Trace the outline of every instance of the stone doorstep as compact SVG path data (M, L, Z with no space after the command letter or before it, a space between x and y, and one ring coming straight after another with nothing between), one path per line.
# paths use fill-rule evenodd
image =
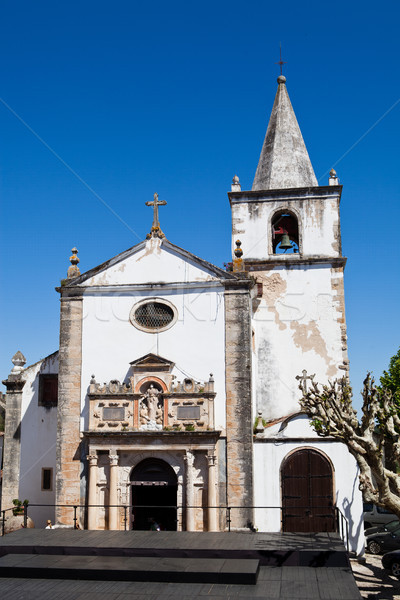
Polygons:
M180 558L128 557L98 556L88 556L13 554L8 554L0 558L0 577L17 578L78 579L115 580L187 583L208 583L256 585L259 571L259 561L255 559Z

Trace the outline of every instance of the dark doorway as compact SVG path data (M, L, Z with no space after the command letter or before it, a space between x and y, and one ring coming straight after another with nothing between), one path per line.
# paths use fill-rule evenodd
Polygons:
M323 455L313 449L302 449L293 453L285 460L281 470L282 490L282 527L285 532L331 532L336 530L335 523L335 513L333 499L333 478L331 465Z
M173 531L177 529L177 477L171 466L161 459L151 458L141 461L133 470L130 477L131 481L132 529L139 530L150 530L154 521L164 530Z

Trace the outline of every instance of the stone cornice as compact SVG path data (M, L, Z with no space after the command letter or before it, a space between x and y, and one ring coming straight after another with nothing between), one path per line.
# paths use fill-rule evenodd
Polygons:
M339 444L343 443L332 437L317 437L319 438L311 437L283 437L275 436L267 438L255 436L254 437L254 443L270 443L277 444L279 441L279 444L286 443L293 443L293 442L298 444L303 443L310 443L317 445L321 443L329 443L336 442Z
M236 280L225 280L224 285L226 292L237 291L246 292L254 287L255 281L253 277L248 272L244 272L240 274L242 277Z
M266 259L244 259L245 268L250 272L268 270L276 266L285 267L319 265L330 265L333 267L344 267L347 261L347 257L337 257L311 256L302 256L299 254L294 254L290 255L279 255Z
M20 376L14 376L10 375L8 379L2 381L3 385L5 385L7 390L7 393L17 393L21 392L26 382L26 381L20 378Z
M66 288L62 287L55 287L56 291L60 293L62 299L74 299L78 300L90 294L106 293L130 292L147 290L152 291L174 290L199 289L209 288L209 289L225 287L228 285L235 285L242 280L232 279L225 279L210 281L178 282L160 282L137 284L103 285L99 286L70 286Z
M335 186L324 186L301 188L294 188L253 191L227 192L231 205L237 203L260 202L274 202L278 200L295 201L304 201L312 199L328 199L336 197L341 198L342 186L339 185Z
M143 445L144 449L153 443L160 449L165 445L177 444L182 446L182 449L190 449L191 446L196 449L199 445L210 444L215 444L221 435L221 431L167 431L163 430L159 431L129 431L125 432L108 430L103 432L84 431L82 434L89 444L94 444L103 442L106 444L111 442L113 447L117 448L119 444L125 447L129 445Z

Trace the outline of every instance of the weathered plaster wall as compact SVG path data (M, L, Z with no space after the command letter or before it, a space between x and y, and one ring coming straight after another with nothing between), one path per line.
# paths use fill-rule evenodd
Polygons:
M257 271L257 280L263 284L263 296L257 302L257 307L253 317L258 374L256 386L257 410L261 410L265 419L270 420L299 411L298 398L300 397L299 384L295 377L302 374L303 369L316 376L315 380L325 382L329 379L343 375L347 366L347 354L343 289L343 274L341 269L331 269L329 265L292 266L292 268L276 267L268 271Z
M39 397L39 374L58 374L58 353L55 353L25 369L23 375L26 382L23 391L21 413L21 450L20 473L19 498L23 500L28 499L30 503L39 504L55 504L56 449L57 435L57 407L46 408L38 405ZM36 527L44 527L47 519L54 521L54 507L33 507L29 510L29 514L33 519ZM52 490L41 491L41 484L42 468L53 468Z
M313 448L328 456L334 471L334 495L337 506L349 522L349 531L350 549L358 554L362 554L364 545L363 526L363 512L362 495L359 489L358 468L355 460L350 454L343 443L320 439L312 429L306 416L299 414L280 431L281 425L266 430L268 438L256 440L254 444L254 467L255 471L254 484L255 506L279 507L282 505L280 472L282 464L286 456L294 450L300 448ZM274 510L261 509L255 510L255 525L261 531L281 531L281 513L279 508Z

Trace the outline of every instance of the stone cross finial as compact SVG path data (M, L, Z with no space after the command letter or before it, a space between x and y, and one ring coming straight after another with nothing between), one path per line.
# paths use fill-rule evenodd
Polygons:
M296 376L296 379L300 382L299 385L303 392L303 394L307 394L307 379L308 381L309 379L312 384L315 374L307 376L307 370L303 370L301 376L299 375Z
M284 62L282 59L281 46L281 42L280 45L280 61L274 64L279 64L280 66L280 76L283 76L282 68L284 64L287 64L285 60Z
M154 192L154 199L151 203L150 201L146 202L146 206L153 206L153 222L151 232L148 237L165 237L161 230L159 222L158 207L167 204L167 202L163 200L158 200L158 194Z
M71 265L68 270L67 275L68 279L76 277L80 275L80 271L78 266L77 266L80 261L80 260L77 256L78 251L76 247L75 247L70 251L72 252L72 256L70 258Z

